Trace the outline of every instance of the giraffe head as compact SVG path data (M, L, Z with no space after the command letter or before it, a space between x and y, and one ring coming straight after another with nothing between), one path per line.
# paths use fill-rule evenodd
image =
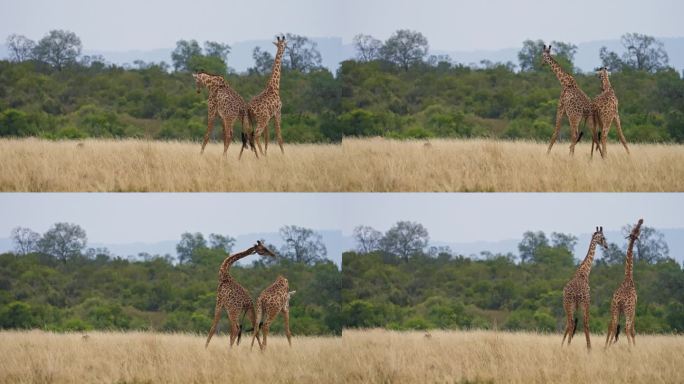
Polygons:
M287 45L286 40L284 35L280 36L276 36L276 41L272 43L277 46L278 51L284 50Z
M198 94L201 93L201 88L204 87L216 86L224 84L224 80L222 76L217 75L213 75L205 72L199 72L197 73L193 73L192 75L195 80L196 84L196 91Z
M256 253L262 256L265 256L276 257L276 254L274 253L269 249L259 240L258 240L254 247Z
M631 233L627 236L627 239L636 240L637 240L640 234L640 228L643 223L643 219L639 219L639 220L636 226L632 229Z
M597 76L601 79L602 83L602 87L604 90L610 87L610 83L609 78L610 73L606 67L602 67L597 70Z
M605 236L604 238L603 230L602 226L600 227L596 227L596 231L594 233L592 237L592 241L597 244L601 246L606 250L608 249L608 245Z
M545 45L543 45L542 54L542 64L551 64L552 60L551 53L551 45L548 46L548 47Z

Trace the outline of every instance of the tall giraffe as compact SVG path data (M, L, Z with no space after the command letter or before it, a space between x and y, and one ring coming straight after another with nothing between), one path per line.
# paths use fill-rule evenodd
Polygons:
M568 347L576 331L577 323L576 317L573 323L574 312L581 306L584 313L583 322L587 345L588 350L591 348L589 329L589 317L590 295L589 277L597 243L607 250L607 243L603 233L602 227L597 227L592 237L587 254L585 258L578 268L574 276L565 286L563 292L563 304L567 318L565 331L561 345L564 344L566 336L568 336Z
M279 313L283 314L285 330L289 345L291 346L291 334L289 326L289 300L294 291L289 292L288 280L280 274L276 279L272 285L268 287L260 294L255 303L256 321L255 319L256 326L254 329L251 347L253 347L255 337L258 342L258 333L262 330L262 342L260 346L261 350L265 350L267 345L267 336L269 332L270 325Z
M555 142L560 131L563 115L567 115L569 121L571 133L570 154L574 154L574 149L576 144L579 139L578 134L578 129L580 122L584 119L585 121L592 116L592 104L589 98L579 87L573 76L564 71L555 59L551 55L551 44L547 48L544 44L542 55L543 62L549 65L561 84L562 88L557 110L555 130L552 136L546 153L550 153L551 149ZM596 137L595 128L591 120L591 128L593 133L593 137Z
M271 75L265 89L248 103L247 109L250 122L254 128L253 136L255 137L257 146L262 154L266 153L268 145L268 124L271 118L274 118L274 123L277 139L282 153L284 153L282 136L281 131L281 112L282 104L279 91L280 87L281 69L282 59L286 46L285 36L277 37L277 40L274 44L277 46L277 52L275 57ZM263 151L258 137L263 134L265 143L265 149Z
M629 235L629 240L626 257L625 266L625 276L623 281L619 288L614 292L611 303L611 320L608 330L605 348L613 343L617 342L619 333L619 316L621 312L625 314L625 331L629 344L631 336L631 344L635 346L635 339L634 322L637 300L637 294L633 277L633 247L640 234L640 228L643 223L643 219L640 219ZM611 336L615 337L611 343Z
M255 245L248 249L228 257L224 260L219 270L219 280L217 288L217 295L214 318L208 336L205 346L206 348L215 332L218 323L223 309L227 312L231 328L230 337L230 347L232 347L235 340L241 333L241 326L239 323L239 316L246 314L253 327L255 327L255 315L253 303L250 295L247 290L238 283L229 273L230 267L238 260L253 254L258 254L264 256L276 257L274 253L264 246L260 240Z
M250 129L246 111L246 104L243 98L235 91L230 86L222 76L209 74L204 72L193 73L193 77L196 81L197 93L201 93L201 88L206 86L209 91L208 104L208 124L201 149L202 154L213 129L214 120L217 115L221 117L224 131L224 155L226 155L228 148L233 136L233 127L235 120L240 119L242 124L243 136L242 140L243 144L239 158L247 144L247 142L244 132L251 130ZM254 150L253 141L249 142Z
M597 71L602 83L602 92L592 100L594 126L601 128L601 148L599 148L602 157L607 155L607 137L613 121L615 120L618 136L628 154L630 153L627 143L621 128L621 124L618 112L618 101L609 79L609 73L606 67L602 67ZM592 142L592 155L594 145Z

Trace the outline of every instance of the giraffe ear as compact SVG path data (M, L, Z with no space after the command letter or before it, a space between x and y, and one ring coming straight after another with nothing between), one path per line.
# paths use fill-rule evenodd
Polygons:
M603 230L602 225L600 228L600 231L602 234Z

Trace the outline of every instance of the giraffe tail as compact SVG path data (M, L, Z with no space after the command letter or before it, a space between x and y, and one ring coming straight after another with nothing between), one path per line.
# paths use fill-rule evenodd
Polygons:
M620 324L618 324L616 330L616 331L614 339L614 343L616 343L618 341L618 337L620 332Z
M572 336L574 336L576 332L578 323L578 319L579 318L575 317L574 322L572 334Z

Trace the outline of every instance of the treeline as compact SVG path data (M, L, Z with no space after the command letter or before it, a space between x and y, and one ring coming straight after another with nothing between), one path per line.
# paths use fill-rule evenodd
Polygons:
M219 265L232 250L235 238L211 233L206 240L202 234L183 233L177 247L178 258L142 253L131 259L115 256L105 249L85 248L85 231L77 231L78 225L58 223L42 236L30 236L30 230L21 229L13 234L16 251L0 255L0 328L39 328L58 331L101 329L175 331L207 333L213 319ZM305 228L286 226L281 229L282 236L296 236L295 244L282 246L277 261L256 256L245 258L246 264L233 266L230 273L255 297L281 274L288 278L291 289L298 290L291 300L290 324L293 333L301 335L341 334L340 297L341 273L335 264L324 258L325 250L315 233ZM282 319L277 319L272 329L277 332L282 331ZM228 329L225 313L219 329Z
M305 37L289 34L281 84L281 97L283 101L283 135L287 142L338 142L345 136L383 136L392 138L479 137L547 140L553 129L560 86L551 71L540 64L541 41L525 41L520 52L518 64L482 62L474 66L455 63L447 56L429 55L427 39L418 32L400 30L384 42L360 34L355 40L358 57L341 63L335 75L320 66L321 58L314 43ZM247 100L263 90L272 64L271 46L253 51L254 67L244 74L237 74L228 67L230 48L227 44L206 41L203 49L198 42L181 40L172 54L173 64L135 62L133 66L124 67L106 63L102 57L80 57L80 39L68 55L48 55L52 33L36 44L14 36L16 52L11 61L0 61L0 136L57 138L114 137L197 140L201 138L206 128L206 92L197 96L190 71L203 69L225 74L228 82ZM614 70L611 81L619 98L622 127L630 142L683 142L684 133L684 81L678 72L667 66L667 55L659 42L648 36L629 34L623 37L623 45L638 42L639 52L628 50L623 54L601 50L601 61ZM577 47L568 43L552 42L559 61L570 71ZM580 86L592 97L600 92L600 82L593 73L575 73Z
M519 255L483 252L480 259L461 256L447 248L427 247L427 233L408 229L421 228L420 224L403 222L380 236L380 241L370 248L363 240L369 236L357 236L358 250L343 254L342 275L342 315L345 327L386 327L392 329L497 329L553 332L562 330L565 324L565 316L562 304L562 289L575 272L579 261L572 258L575 245L584 253L589 244L577 244L577 238L571 235L555 233L548 238L543 232L525 232L519 246ZM637 332L652 333L684 333L684 269L668 255L667 245L659 232L649 227L635 256L634 277L639 296L636 321ZM610 302L614 291L624 279L624 246L611 243L608 252L598 251L590 277L592 300L590 325L593 332L605 332L610 318ZM399 239L391 242L387 237Z

